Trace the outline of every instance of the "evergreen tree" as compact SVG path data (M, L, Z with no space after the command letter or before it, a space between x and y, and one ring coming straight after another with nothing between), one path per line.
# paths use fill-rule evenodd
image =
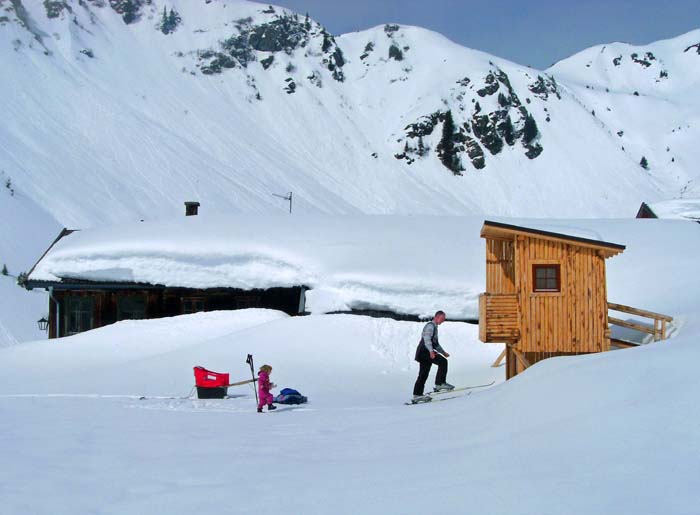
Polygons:
M178 12L171 8L170 13L167 13L166 7L164 7L162 16L161 25L161 31L165 34L169 34L175 31L178 25L181 21L181 18Z
M6 264L3 264L2 271L1 270L2 275L6 276L10 275L9 274Z
M418 155L422 158L425 154L426 156L427 151L424 144L423 137L419 135L418 144Z
M161 20L161 27L160 25L161 30L164 34L168 34L169 33L168 28L168 20L167 9L164 5L163 10L163 12Z
M510 116L507 116L503 123L502 127L503 137L507 144L511 146L515 143L515 131Z
M125 23L128 24L133 23L137 19L139 12L139 5L136 5L133 0L126 0L123 6L123 14L122 16Z
M445 115L443 126L442 136L438 148L441 153L440 157L442 164L455 173L459 173L462 169L458 154L455 148L455 126L451 111L448 110Z
M326 53L332 46L333 41L331 37L323 28L322 32L323 38L322 48L322 52Z
M648 162L645 156L642 156L641 160L640 161L640 166L646 170L648 170L649 169Z
M536 122L533 116L528 113L525 120L523 131L523 141L526 145L531 143L537 136L539 131L538 130Z

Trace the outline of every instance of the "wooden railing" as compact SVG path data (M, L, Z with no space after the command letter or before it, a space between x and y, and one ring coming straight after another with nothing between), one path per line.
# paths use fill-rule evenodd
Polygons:
M609 316L608 319L609 323L615 325L639 331L653 336L654 341L666 340L667 336L667 323L673 322L673 318L669 316L624 305L612 303L608 302L608 309L652 319L654 320L653 328L643 324L632 322ZM611 343L620 346L635 346L636 344L622 340L616 339L611 339Z

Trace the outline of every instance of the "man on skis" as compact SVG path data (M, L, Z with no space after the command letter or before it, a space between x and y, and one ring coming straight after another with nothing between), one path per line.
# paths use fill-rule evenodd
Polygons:
M420 365L418 377L415 383L413 393L413 402L422 402L429 401L430 397L424 395L424 390L425 384L433 364L437 365L438 369L435 381L435 392L452 390L455 387L446 382L446 378L448 369L448 362L446 358L450 356L440 345L438 337L438 326L445 321L446 316L443 311L437 311L433 319L424 326L421 339L416 350L415 359Z

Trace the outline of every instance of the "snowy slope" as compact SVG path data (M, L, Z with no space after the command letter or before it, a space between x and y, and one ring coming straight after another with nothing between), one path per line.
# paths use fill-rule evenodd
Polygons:
M618 145L639 162L645 156L650 173L667 184L670 198L699 195L696 152L700 122L700 97L696 94L700 81L700 30L695 30L679 37L642 46L615 43L593 47L555 64L548 71L559 80L564 81L589 112L594 112L601 126L616 134Z
M44 291L29 292L16 285L17 275L28 270L32 263L42 255L48 245L58 234L61 228L54 218L48 214L27 197L24 191L13 184L12 180L0 171L0 178L3 186L0 191L0 268L6 267L8 275L0 275L0 347L45 337L45 333L39 331L37 323L39 319L48 315L48 298Z
M80 370L57 365L34 389L7 380L1 400L4 466L0 471L0 488L7 511L42 514L167 512L174 513L343 513L415 513L472 510L497 514L613 513L626 514L695 514L698 441L697 380L690 367L697 358L697 326L688 337L640 349L544 362L512 382L462 398L427 406L403 407L417 372L410 359L419 324L369 320L353 317L324 316L281 320L157 359L138 360L126 366L88 370L79 384ZM191 365L212 363L242 379L247 378L244 360L247 351L274 367L272 378L282 386L296 387L310 398L310 404L293 410L261 415L254 412L254 397L247 386L230 391L243 397L222 401L201 401L136 398L143 393L185 395L191 382ZM488 367L500 348L476 343L474 335L452 331L448 323L442 337L454 356L450 377L455 383L476 383L503 372ZM406 371L370 347L370 341L394 346ZM30 370L37 353L9 360ZM440 495L426 495L426 482L440 483ZM532 491L553 491L557 495L526 495ZM2 362L3 376L16 377ZM124 340L135 335L124 330Z
M221 513L358 513L411 513L471 511L498 514L689 514L696 513L700 416L695 396L700 386L694 364L700 359L696 259L700 244L696 222L660 220L540 220L539 227L627 244L626 252L608 261L609 299L675 316L671 339L634 349L543 361L505 384L502 370L489 367L503 346L478 343L476 325L448 322L440 327L441 343L451 354L448 380L460 385L496 382L495 387L432 405L404 407L417 372L412 356L422 324L344 315L293 317L267 310L204 313L150 321L127 321L59 340L33 342L0 350L0 432L4 466L0 468L0 494L8 512L54 513ZM254 396L248 386L230 388L233 399L200 401L164 396L185 397L192 383L192 366L200 365L247 379L246 353L254 353L257 365L272 364L272 380L282 387L295 387L310 398L309 404L272 414L254 412Z
M0 130L0 166L66 226L86 227L100 223L151 218L180 212L182 200L199 200L210 211L267 212L287 207L270 193L295 192L295 208L303 212L364 213L491 213L523 216L621 216L634 212L641 199L656 200L678 193L678 184L639 168L639 154L621 151L617 136L589 114L568 84L551 82L542 72L456 45L438 34L415 27L386 26L333 38L319 24L276 7L231 0L154 2L142 6L139 17L128 25L110 3L67 1L52 19L42 2L3 2L6 21L0 24L0 47L8 76L0 85L0 105L8 122ZM461 175L456 176L440 162L438 145L446 111L454 117ZM163 7L176 7L183 22L167 36L159 30ZM282 43L239 45L258 30ZM534 139L526 143L523 132L528 115L539 129ZM687 175L695 150L686 148ZM683 82L685 61L673 72ZM419 137L426 153L418 156Z

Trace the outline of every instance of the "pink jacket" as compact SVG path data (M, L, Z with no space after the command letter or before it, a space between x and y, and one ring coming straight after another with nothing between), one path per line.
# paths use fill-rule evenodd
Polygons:
M270 394L271 384L268 373L264 371L258 371L258 390L260 394Z
M269 404L273 402L273 397L270 392L271 386L268 373L264 371L260 371L258 374L258 387L259 407Z

